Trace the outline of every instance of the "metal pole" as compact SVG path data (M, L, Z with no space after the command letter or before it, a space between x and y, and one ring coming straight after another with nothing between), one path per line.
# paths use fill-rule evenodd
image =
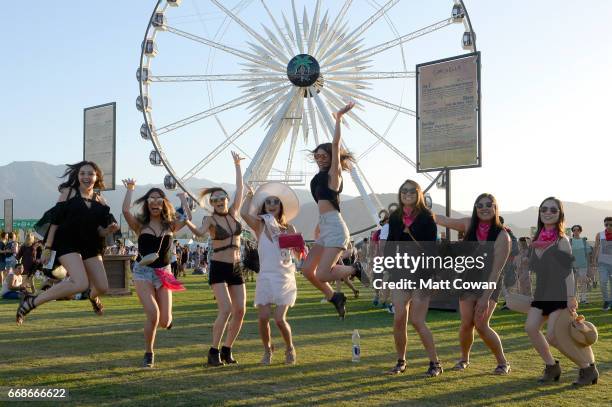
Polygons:
M451 186L450 169L446 168L445 170L445 174L446 200L446 217L451 217ZM450 242L450 228L446 227L446 237Z

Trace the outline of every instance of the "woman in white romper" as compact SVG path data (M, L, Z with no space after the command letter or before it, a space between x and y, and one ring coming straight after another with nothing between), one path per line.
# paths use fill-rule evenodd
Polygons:
M274 312L274 319L285 343L285 364L296 364L296 355L292 340L291 328L286 319L287 310L294 305L297 294L297 288L295 276L296 267L293 261L291 249L281 249L279 245L279 237L283 234L292 234L296 233L294 226L286 223L298 214L299 202L296 195L288 186L278 183L267 183L258 188L256 194L249 186L241 214L243 219L255 233L258 241L258 250L260 267L257 279L254 305L258 308L259 312L258 322L260 334L264 347L264 353L261 363L265 365L270 365L272 360L273 347L269 322L272 314L272 305L276 306Z

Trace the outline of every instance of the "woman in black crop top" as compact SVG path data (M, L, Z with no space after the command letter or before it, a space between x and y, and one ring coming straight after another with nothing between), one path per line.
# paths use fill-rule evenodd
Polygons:
M56 251L55 259L66 269L70 277L37 296L26 294L20 302L16 317L17 324L21 325L25 317L32 309L52 300L68 297L91 288L90 298L94 311L101 316L103 307L98 297L108 290L108 283L102 259L104 247L103 239L119 229L103 197L93 189L104 189L103 172L94 162L83 161L69 166L63 175L69 179L59 186L60 197L55 207L48 211L40 222L50 224L45 243L46 248L41 259L42 265L49 261L52 249Z
M550 345L556 346L555 330L554 326L562 312L569 312L575 316L578 305L575 295L575 282L572 270L573 257L570 243L566 235L564 222L565 218L562 202L558 198L548 197L540 204L537 225L537 231L531 244L530 267L531 271L536 274L536 287L533 300L526 319L525 329L534 347L545 363L544 375L538 379L540 383L558 381L561 374L559 362L554 359L550 350ZM579 380L587 373L590 379L586 382L596 381L598 376L594 356L591 350L590 355L590 362L578 366L581 370ZM547 321L547 336L542 335L541 329Z
M450 218L440 215L435 215L435 220L438 225L450 228L466 234L464 241L477 243L470 243L470 248L475 247L479 250L485 250L491 253L481 254L469 253L473 257L482 256L486 258L484 271L488 273L488 277L483 275L482 270L473 269L464 271L461 275L457 274L458 279L482 282L495 282L498 288L494 289L474 290L463 290L459 298L461 321L459 336L461 349L461 358L455 366L454 370L464 371L469 365L469 357L474 338L473 332L475 328L481 338L494 355L498 364L493 374L504 375L510 373L510 366L506 359L501 341L497 333L490 327L489 322L496 307L499 294L501 270L506 262L511 250L511 241L499 218L499 210L497 202L494 196L485 192L477 197L473 207L472 217L468 218Z
M319 210L319 220L314 232L316 241L303 264L303 275L317 288L324 294L326 299L334 305L340 317L344 319L346 296L342 293L335 293L329 283L355 276L361 278L362 265L358 261L352 266L337 265L338 260L349 242L349 231L340 213L339 198L343 185L341 171L349 169L349 163L355 159L341 147L341 130L342 116L353 108L354 103L352 102L335 113L336 124L334 137L332 143L325 143L318 146L312 151L315 160L319 168L319 173L315 175L310 184L311 192Z
M189 220L187 224L191 231L198 236L209 235L212 241L213 251L209 269L209 283L213 291L218 307L217 317L213 325L212 336L212 344L207 357L207 366L220 366L225 363L229 364L236 363L230 350L240 331L244 317L246 306L246 291L240 263L240 237L242 230L241 224L237 219L241 209L243 192L243 181L240 163L242 159L238 153L232 152L233 161L235 166L236 188L233 204L229 205L229 195L223 188L217 187L204 189L200 194L201 199L210 194L208 203L213 207L211 216L203 218L202 225L199 229ZM219 347L229 319L229 324L226 339L220 351Z
M133 203L140 207L135 215L130 211L132 199L132 195L136 185L134 179L127 179L122 181L126 187L126 193L123 204L122 212L129 226L138 236L138 248L139 256L133 268L133 280L135 288L147 318L144 328L145 346L143 367L153 367L154 362L153 351L157 327L170 329L172 325L172 291L181 289L180 283L175 280L170 271L170 252L173 233L181 229L186 223L176 219L174 207L160 188L152 188L143 196ZM184 192L178 194L184 210L188 206ZM154 261L146 260L153 257L157 257Z

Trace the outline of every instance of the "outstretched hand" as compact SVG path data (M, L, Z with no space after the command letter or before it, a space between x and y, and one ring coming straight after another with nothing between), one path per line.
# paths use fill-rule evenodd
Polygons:
M235 152L236 151L231 151L231 152L233 159L235 165L239 165L241 160L245 159L242 157L240 157L239 153Z
M352 101L350 102L342 108L336 112L332 114L333 116L336 120L340 120L344 114L348 112L355 106L355 102Z
M127 189L132 191L135 190L136 182L134 179L133 179L130 178L122 180L122 181L124 185Z

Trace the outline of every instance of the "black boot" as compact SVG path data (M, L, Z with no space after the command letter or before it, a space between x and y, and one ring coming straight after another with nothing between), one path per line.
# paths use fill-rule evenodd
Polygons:
M146 368L153 368L154 366L154 354L151 352L146 352L144 355L143 363L143 367Z
M229 364L237 364L237 362L233 357L231 350L231 348L224 346L222 346L220 354L221 359L224 363Z
M211 347L209 350L207 358L207 362L206 366L211 367L223 366L223 363L220 358L220 354L218 349L216 348Z
M335 292L329 301L334 305L341 319L344 319L346 312L345 303L346 305L346 296L342 293Z

